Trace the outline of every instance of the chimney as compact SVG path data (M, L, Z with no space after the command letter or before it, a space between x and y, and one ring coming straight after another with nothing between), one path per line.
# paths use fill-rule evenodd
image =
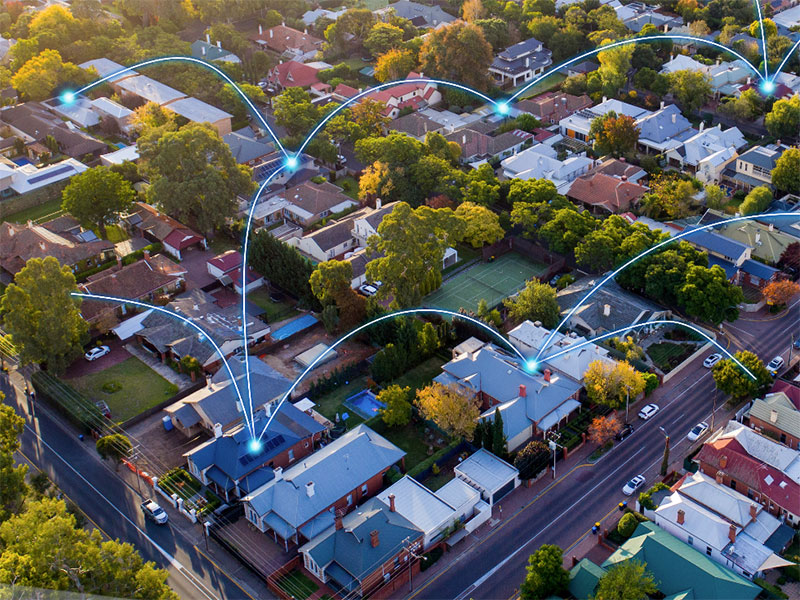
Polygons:
M752 81L752 79L751 77L747 77L746 83L748 86L751 85Z
M380 210L382 207L382 200L379 198L377 198L376 201L376 210Z
M201 55L204 56L206 55L206 48L204 45L201 49Z
M214 435L215 439L222 437L222 425L218 423L214 423Z
M662 100L660 103L660 109L664 109L665 107L665 102Z
M313 481L310 481L306 483L306 493L309 498L313 497L315 493L315 486Z
M379 544L379 532L378 530L374 530L370 532L370 540L371 546L372 548L376 548Z
M465 145L466 145L466 134L462 134L462 144Z
M218 39L216 43L217 47L217 48L221 49L221 41L219 40Z
M283 480L283 471L282 467L278 467L274 468L274 480L279 481Z
M758 230L755 235L755 243L756 245L760 245L760 233Z
M549 383L551 380L551 371L549 368L545 368L543 372L544 381Z
M608 99L607 96L603 96L602 101L603 103L607 102Z
M685 512L681 509L680 508L677 512L677 522L679 525L683 525L685 520Z
M343 528L343 523L342 518L338 511L335 511L335 530L342 530Z
M611 309L610 304L604 304L603 309L603 313L604 317L609 317L611 312Z
M728 536L731 543L735 543L736 539L736 526L732 523L729 528Z
M752 521L755 521L757 517L758 509L756 504L751 504L750 507L750 516Z
M534 321L534 326L537 327L537 328L542 326L542 322L537 320L538 321Z
M620 178L622 182L626 182L627 181L627 177L626 175L622 175L621 178Z
M705 122L703 121L701 121L699 126L699 130L701 133L704 129L705 127Z
M148 249L144 249L146 250L143 250L143 257L145 261L149 261L150 259L150 252Z
M395 494L389 494L388 498L389 500L389 507L391 512L396 512L395 498Z
M259 35L262 35L263 33L263 26L260 24L259 23L258 29Z
M519 387L519 396L523 398L527 396L527 392L526 385L524 384L520 384Z
M269 32L269 36L271 40L274 36L274 32L272 28L271 28Z
M778 414L776 410L775 409L771 409L770 414L770 422L772 423L776 423L778 419Z
M720 458L720 467L721 469L725 469L727 465L728 456L724 455Z
M672 123L675 124L677 120L677 114L675 113L673 113L671 117Z

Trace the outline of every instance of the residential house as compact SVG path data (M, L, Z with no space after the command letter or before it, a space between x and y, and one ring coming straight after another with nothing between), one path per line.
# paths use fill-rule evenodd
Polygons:
M437 29L456 20L457 18L447 13L438 5L426 5L407 0L400 0L391 4L387 7L375 12L379 15L390 14L392 13L400 17L410 20L415 27L426 29Z
M543 436L545 432L567 421L572 413L580 408L579 395L581 385L566 377L546 369L539 375L528 373L517 358L505 353L492 344L487 344L477 350L463 353L444 365L441 373L434 380L445 385L455 385L462 393L476 396L482 410L481 419L493 419L495 410L499 409L502 416L508 451L514 451L534 436Z
M591 100L586 94L576 96L560 92L546 92L537 96L518 101L515 106L518 110L532 114L543 123L551 125L557 123L578 111L589 108L592 104Z
M778 263L782 254L790 244L799 241L796 237L778 230L773 222L765 223L754 220L749 220L732 223L724 223L714 228L714 232L748 246L752 249L752 256L773 265ZM697 225L705 225L725 220L729 217L719 210L708 209Z
M724 180L737 188L748 191L756 187L767 185L772 189L772 171L780 157L787 148L781 145L770 144L766 146L755 146L740 155L736 159L735 166L729 165L723 174Z
M631 537L626 541L600 566L585 558L571 570L569 588L570 594L577 598L593 597L598 583L611 567L629 560L634 560L646 565L647 571L652 574L659 591L664 597L674 600L696 598L707 600L754 600L762 591L759 586L716 562L708 556L683 542L652 522L644 522L639 524Z
M302 15L301 19L307 27L314 25L318 19L324 17L333 21L335 21L346 12L347 9L343 7L335 11L319 8L307 11Z
M359 246L366 247L370 237L378 234L378 228L384 217L393 211L397 203L393 202L383 205L380 199L377 199L375 208L366 208L354 213L353 230L353 236Z
M259 451L254 452L250 446L252 435L244 423L240 423L224 432L221 425L214 428L214 437L184 454L187 460L189 472L205 485L210 487L229 503L252 492L273 478L275 468L287 468L292 464L309 456L319 444L325 428L289 402L284 402L276 409L271 402L265 408L255 411L252 422L254 430L260 433L264 431Z
M205 238L166 214L162 213L152 206L143 202L136 202L133 207L132 212L122 217L122 221L132 236L142 237L151 242L160 242L166 252L181 261L185 254L196 248L206 248L207 246Z
M687 55L679 53L671 56L670 60L663 64L660 72L663 74L670 74L679 71L688 70L693 71L706 72L708 65L704 64L693 58Z
M626 27L635 33L639 33L646 25L653 25L661 31L667 31L681 25L684 20L680 17L663 14L645 3L635 2L624 6L624 13L621 7L616 10L618 17Z
M610 357L609 351L593 343L590 343L570 352L568 347L587 342L586 338L580 337L575 333L565 334L557 331L544 352L543 366L568 377L574 381L582 384L584 380L584 375L591 363L598 361L612 368L617 362ZM544 328L539 321L533 322L527 320L508 332L508 339L524 356L536 356L551 334L551 330ZM546 357L557 354L561 355L550 359Z
M206 34L206 40L195 40L191 45L191 53L193 57L207 61L217 61L237 64L241 63L241 59L233 53L223 48L219 39L215 44L211 42L210 34Z
M317 75L320 70L297 61L291 60L285 62L281 62L272 68L268 73L266 80L271 88L276 92L280 92L287 88L293 87L308 88L320 82Z
M121 132L127 134L130 132L130 122L134 111L106 97L101 97L91 101L92 110L100 117L101 123L104 118L113 120Z
M87 166L75 159L69 158L46 166L40 167L30 164L17 165L4 157L0 161L0 200L20 195L37 190L43 190L49 186L63 182L75 175L88 170Z
M619 177L607 174L599 167L574 180L566 193L567 197L595 214L619 214L638 207L642 197L650 190L647 186L628 180L626 174Z
M720 125L706 129L701 122L700 130L693 136L685 141L682 146L667 151L666 156L671 167L694 174L707 170L713 173L720 172L725 163L735 156L736 151L746 146L747 142L739 129L735 126L723 131ZM704 169L704 164L709 161L714 164L713 168Z
M613 111L619 116L624 115L629 116L636 120L651 113L645 109L637 107L615 99L606 99L595 106L577 111L571 115L559 121L559 128L561 135L587 143L590 139L590 131L592 120Z
M270 532L277 543L279 537L287 551L290 539L299 545L302 539L311 540L333 525L336 511L349 512L361 501L373 495L381 488L384 474L394 465L403 461L406 453L362 423L285 471L275 468L274 478L243 498L246 519L262 532Z
M725 428L714 434L704 445L694 459L702 472L718 482L744 494L750 499L760 503L773 515L786 520L793 526L800 524L800 452L783 445L735 421L730 421Z
M222 308L215 301L214 297L199 289L193 289L179 296L168 304L167 308L202 326L206 333L201 335L173 317L160 312L153 312L143 317L138 315L126 326L127 321L120 325L122 334L127 337L134 335L142 346L163 362L172 361L178 362L185 356L191 356L197 359L205 371L214 372L222 366L222 357L227 358L243 350L241 306L233 305ZM247 347L256 344L264 340L270 331L270 327L248 311L245 316L248 328ZM221 357L206 337L210 337L221 351Z
M313 60L322 47L324 40L309 34L307 30L302 32L282 24L270 28L265 31L259 24L259 33L250 38L261 48L265 48L279 54L282 58L303 63Z
M275 172L285 166L286 156L280 151L276 150L261 158L253 168L253 181L262 182L271 177L270 185L263 194L273 193L285 189L286 185L293 183L297 185L319 174L319 169L314 163L314 159L305 153L298 156L298 167L294 170L284 170L275 176Z
M501 161L504 176L509 179L548 179L554 183L559 193L565 194L576 179L590 170L594 166L595 161L585 156L585 153L571 156L562 161L557 158L557 152L552 146L545 144L537 144Z
M356 242L353 236L353 218L351 214L344 218L333 222L317 230L300 237L294 237L287 240L288 244L296 248L303 254L317 262L322 262L336 258L341 259L347 253L357 248Z
M230 133L232 128L231 122L233 115L204 102L192 97L186 97L171 102L165 107L191 122L198 123L208 123L216 129L220 136L223 136Z
M275 152L274 145L269 140L256 138L253 131L249 126L235 131L231 132L223 136L223 141L227 144L238 164L243 164L252 167L259 165L269 156Z
M79 272L104 263L114 258L114 245L105 240L100 240L92 233L84 238L66 233L57 233L47 228L47 224L36 225L30 223L24 225L8 222L0 223L0 269L12 277L24 267L28 260L35 258L43 259L49 256L55 257L61 265L70 267L73 272Z
M567 75L567 77L574 77L580 75L586 75L597 70L600 66L597 62L590 60L585 60L561 69L559 71Z
M387 127L388 130L403 133L420 141L424 141L429 132L441 132L443 128L440 124L425 116L417 112L414 112L392 120Z
M0 64L7 65L10 61L11 56L9 52L12 46L16 44L17 40L13 38L7 38L0 36Z
M123 100L136 101L143 103L152 102L162 106L167 105L177 100L187 97L186 94L144 75L133 74L129 76L123 75L120 79L108 81L114 90Z
M482 447L454 467L455 477L465 482L480 492L482 500L491 507L506 495L520 485L519 471L514 467Z
M639 118L636 123L640 131L638 146L639 150L647 154L662 154L669 150L677 148L697 133L692 127L691 123L682 114L676 105L672 104L667 106L663 106L657 111Z
M345 516L335 515L333 524L299 548L305 569L320 581L334 589L341 597L384 597L406 583L413 574L411 570L418 572L420 561L414 562L416 551L421 551L422 532L406 518L377 499L369 499L356 511Z
M345 194L341 188L329 182L315 183L309 181L298 186L291 188L279 195L290 203L284 210L284 217L305 228L309 227L327 217L357 206L357 202Z
M648 175L646 171L640 167L626 162L624 158L619 159L609 158L599 164L594 168L593 172L599 173L620 179L624 178L627 181L637 183L644 179L646 179Z
M763 506L740 493L716 482L713 478L698 472L685 475L654 511L654 520L657 525L675 537L709 556L716 562L749 579L756 577L765 578L765 571L793 564L779 557L794 537L794 530L770 514Z
M600 277L583 277L556 293L562 316L566 316L574 307L581 305L565 324L571 329L589 337L595 337L600 334L651 321L671 318L671 312L648 300L623 289L612 279L599 288L584 302L585 297L600 281ZM629 333L622 331L619 337L623 337ZM636 331L643 331L638 327Z
M231 285L237 294L242 295L243 277L242 265L243 261L242 255L236 250L230 250L207 260L207 269L208 273L224 285ZM259 288L264 284L264 277L255 271L249 264L247 267L247 280L245 284L245 289L247 293Z
M246 396L248 383L245 374L245 358L241 355L234 355L228 359L229 373L227 368L222 368L212 375L206 386L165 408L164 412L169 416L174 427L188 438L192 438L201 433L209 434L215 437L221 432L239 431L238 426L244 421L243 408L239 400L239 394ZM269 417L275 409L276 403L281 400L291 386L291 381L257 357L251 357L248 361L250 384L253 394L254 407ZM294 415L292 411L283 411L283 406L278 414L284 413ZM286 423L284 417L274 417L280 422Z
M541 73L552 64L552 54L550 50L544 47L542 43L534 38L528 39L508 47L496 56L489 68L489 72L495 82L501 86L515 88L519 85L529 81Z
M756 431L776 440L792 449L800 449L800 400L793 401L785 392L773 392L768 394L763 398L758 398L753 401L750 407L744 415L744 422Z
M366 97L382 102L387 106L382 113L392 119L397 118L401 110L408 108L418 110L437 105L443 99L436 83L422 82L408 82L370 93ZM415 72L410 72L405 79L424 79L423 75Z
M177 293L185 286L186 269L160 254L151 257L149 251L145 250L143 259L123 267L120 258L117 266L89 276L86 282L78 285L80 292L93 295L115 296L140 301L151 302L158 296ZM81 315L90 325L97 326L101 323L105 330L111 325L116 325L119 319L126 316L131 311L127 305L84 299L80 307Z
M517 129L503 133L491 135L480 130L481 128L474 126L468 126L462 130L444 136L448 141L457 143L462 149L460 158L461 162L477 167L490 160L503 159L516 154L533 141L533 134Z

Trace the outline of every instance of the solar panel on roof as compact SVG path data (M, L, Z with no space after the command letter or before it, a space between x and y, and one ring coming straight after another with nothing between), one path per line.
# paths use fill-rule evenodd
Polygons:
M28 180L28 184L34 184L45 180L53 177L59 175L66 173L70 171L74 171L74 167L71 165L66 165L53 170L48 173L37 175Z

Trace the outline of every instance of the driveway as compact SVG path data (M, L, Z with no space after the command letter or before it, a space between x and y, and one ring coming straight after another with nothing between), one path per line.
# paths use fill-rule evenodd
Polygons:
M206 262L215 256L214 252L210 250L203 250L196 248L192 248L182 252L183 258L180 264L187 270L187 289L202 288L216 281L208 272Z
M128 359L131 355L124 347L124 345L117 337L104 343L110 348L111 352L104 356L91 362L87 360L82 356L73 363L67 370L64 376L65 379L77 378L102 371Z

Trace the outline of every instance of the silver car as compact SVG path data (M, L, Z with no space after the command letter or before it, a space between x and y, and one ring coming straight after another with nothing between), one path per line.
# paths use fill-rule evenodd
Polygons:
M645 477L641 474L634 477L629 481L625 485L622 490L625 495L630 496L644 485L645 481Z
M657 413L660 410L658 405L652 403L645 406L639 411L638 416L643 420L647 420Z
M86 352L84 356L87 361L93 361L98 359L104 356L110 352L110 348L104 345L102 346L96 347Z
M692 442L697 440L704 435L709 428L708 423L704 422L700 422L693 428L687 436L687 439Z

